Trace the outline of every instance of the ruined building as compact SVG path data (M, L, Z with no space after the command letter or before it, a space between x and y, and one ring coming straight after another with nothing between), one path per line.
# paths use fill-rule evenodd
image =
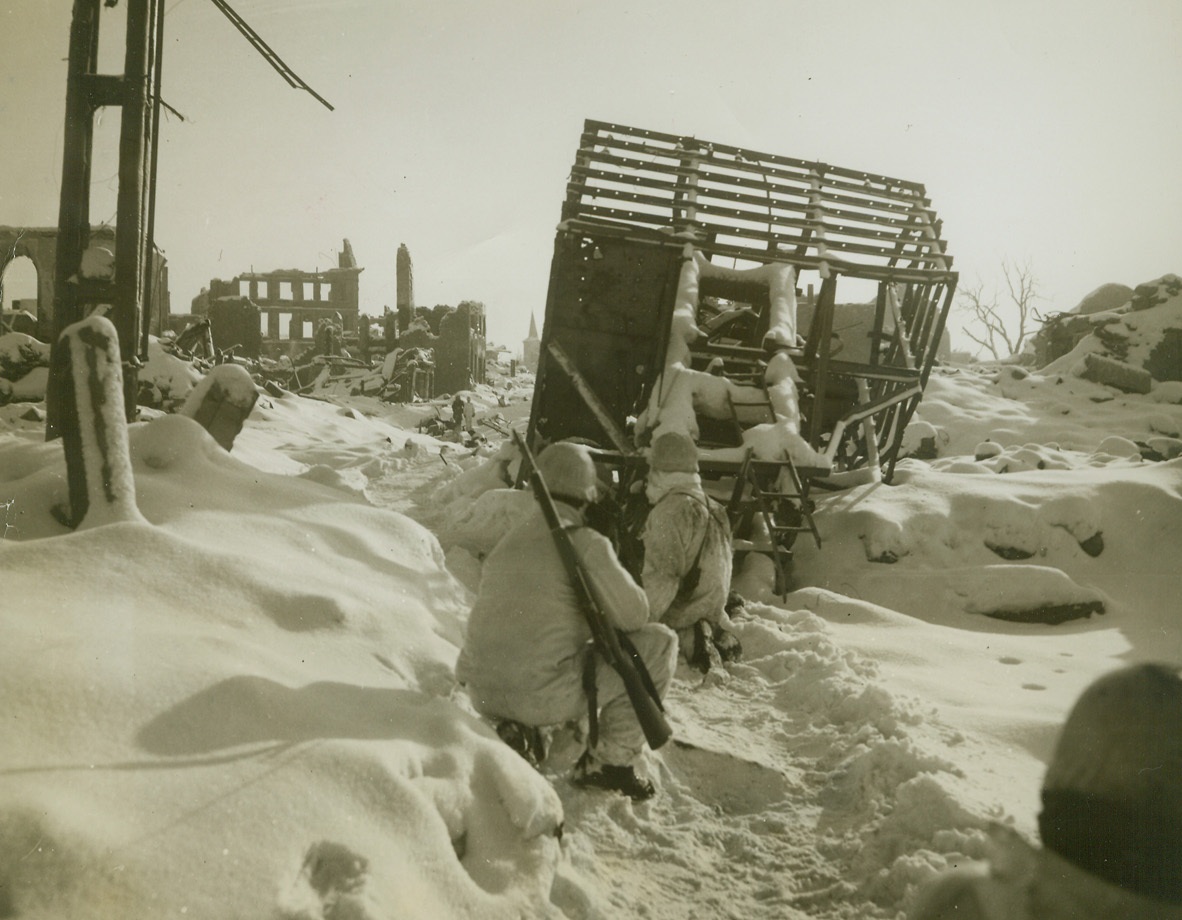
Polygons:
M400 334L399 348L433 348L435 358L434 381L434 394L453 393L485 383L486 339L484 304L473 301L464 301L455 307L440 305L430 309L416 308L413 319L408 329Z
M10 263L21 257L27 257L37 271L37 295L35 311L32 304L26 301L22 302L22 308L36 314L36 338L47 342L52 339L54 310L58 228L0 227L0 293L4 272ZM149 332L155 335L168 326L170 307L167 260L157 248L153 253L152 268L150 275L151 289L146 298L149 308L146 323ZM112 264L115 250L115 228L108 226L101 226L90 229L90 250L97 253L105 251L105 259L97 260ZM79 279L78 283L84 287L87 283L87 279Z
M356 335L358 331L359 303L359 277L363 269L358 267L349 241L345 238L336 268L309 272L295 269L279 270L263 273L247 272L227 281L212 279L208 288L191 301L194 316L208 316L211 320L215 345L220 349L235 347L238 354L249 357L267 356L271 357L298 352L312 344L320 321L331 320L341 323L343 335Z
M406 243L401 243L397 252L396 263L396 311L398 319L398 329L400 333L408 328L413 317L414 309L413 270L411 258Z
M434 356L433 395L458 392L485 382L486 348L485 307L477 301L463 301L456 307L438 305L433 308L415 307L414 302L413 268L409 249L404 242L398 247L396 265L396 295L397 347L405 349L432 349Z

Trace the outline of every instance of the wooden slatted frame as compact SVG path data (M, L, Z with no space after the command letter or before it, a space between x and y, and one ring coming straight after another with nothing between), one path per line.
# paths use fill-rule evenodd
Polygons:
M651 131L588 120L569 182L562 220L586 223L595 229L612 226L685 235L709 246L710 253L761 262L771 259L816 269L834 268L845 275L878 279L918 280L951 274L951 259L939 234L940 224L920 183Z
M690 242L712 260L730 258L750 264L789 263L799 271L816 270L822 275L821 293L800 362L811 404L807 432L810 442L833 458L844 435L862 431L861 463L882 457L889 481L907 422L911 419L933 364L957 281L937 217L921 183L588 119L568 184L559 233L608 235L662 246ZM868 363L841 361L829 355L838 276L878 281L873 344ZM858 404L838 418L825 418L826 394L837 377L858 383Z

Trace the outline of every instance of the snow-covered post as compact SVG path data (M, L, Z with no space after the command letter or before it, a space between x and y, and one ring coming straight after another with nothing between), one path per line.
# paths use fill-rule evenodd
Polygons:
M258 390L249 373L241 366L234 364L217 365L192 389L178 413L193 419L205 428L226 451L230 451L234 441L258 398Z
M61 388L61 426L69 490L69 520L80 528L122 521L144 521L135 503L135 489L130 457L118 335L114 325L102 315L93 315L64 329L53 352L55 376L69 384Z

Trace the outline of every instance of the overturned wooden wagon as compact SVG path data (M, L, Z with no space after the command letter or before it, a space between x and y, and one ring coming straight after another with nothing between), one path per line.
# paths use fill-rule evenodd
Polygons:
M575 437L595 443L600 461L616 468L623 489L643 466L639 450L660 426L675 418L690 427L703 451L702 473L731 511L738 552L761 552L773 557L781 585L792 542L799 531L815 532L809 488L856 469L891 478L907 424L920 400L942 336L958 279L923 184L684 137L587 120L571 174L555 242L529 433L533 444Z

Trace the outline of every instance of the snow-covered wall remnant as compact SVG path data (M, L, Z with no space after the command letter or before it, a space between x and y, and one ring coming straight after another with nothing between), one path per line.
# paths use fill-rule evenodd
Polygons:
M179 414L192 418L204 427L217 442L227 451L231 450L235 439L258 398L258 389L248 371L237 364L223 364L214 367L190 392Z
M135 487L130 458L117 330L109 320L99 315L93 315L64 329L60 341L63 357L54 360L68 362L69 384L63 396L67 404L64 408L62 428L70 490L70 513L79 530L117 522L144 522L135 501Z

